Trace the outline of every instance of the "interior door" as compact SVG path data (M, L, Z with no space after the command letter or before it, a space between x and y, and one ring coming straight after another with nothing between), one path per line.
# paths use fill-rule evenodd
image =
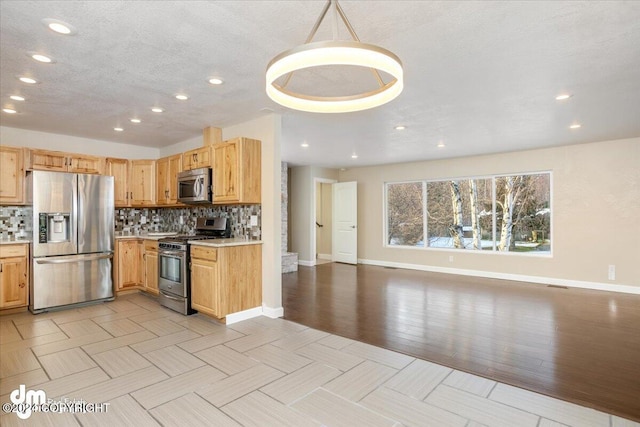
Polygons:
M357 182L343 182L333 184L333 216L332 239L332 253L333 261L353 264L357 264Z

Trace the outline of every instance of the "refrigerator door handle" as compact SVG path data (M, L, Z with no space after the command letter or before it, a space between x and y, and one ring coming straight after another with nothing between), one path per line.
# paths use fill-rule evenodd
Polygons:
M79 258L53 259L37 259L35 260L37 264L53 264L74 263L85 262L98 260L105 259L109 259L113 258L113 254L102 254L100 255L90 256Z

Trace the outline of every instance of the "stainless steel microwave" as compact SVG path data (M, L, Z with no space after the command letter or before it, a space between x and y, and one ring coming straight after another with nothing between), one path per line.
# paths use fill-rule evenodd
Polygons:
M213 198L212 168L200 168L178 173L177 177L178 195L178 201L187 204L212 203Z

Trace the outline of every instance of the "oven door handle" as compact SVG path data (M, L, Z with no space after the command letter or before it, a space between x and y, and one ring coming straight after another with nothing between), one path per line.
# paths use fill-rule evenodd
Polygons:
M164 255L171 256L182 257L185 253L186 252L176 251L166 251L160 250L159 253L159 255Z
M183 302L184 300L184 298L179 298L171 296L163 292L162 291L162 296L172 300Z

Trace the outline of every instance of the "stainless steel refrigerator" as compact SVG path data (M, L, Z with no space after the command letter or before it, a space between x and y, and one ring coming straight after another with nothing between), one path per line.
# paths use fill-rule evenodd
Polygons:
M34 233L32 247L32 264L30 290L30 312L37 313L74 304L111 300L114 296L112 274L112 265L114 245L114 178L109 176L34 171L27 175L27 185L28 197L33 206L33 221Z

